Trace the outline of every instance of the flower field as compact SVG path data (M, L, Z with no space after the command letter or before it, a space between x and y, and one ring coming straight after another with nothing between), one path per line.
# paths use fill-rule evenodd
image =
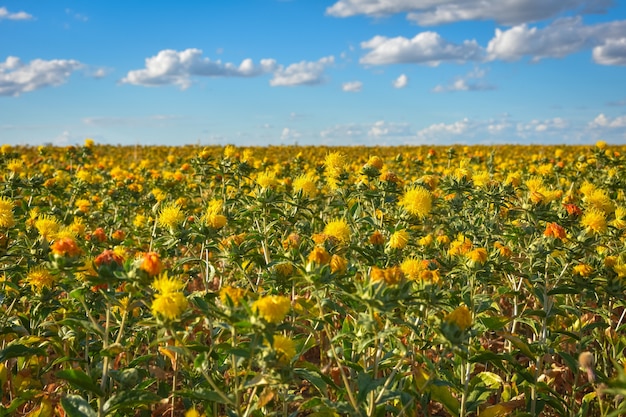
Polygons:
M128 147L99 145L88 139L82 147L1 147L0 210L0 416L330 416L626 416L626 147L599 142L593 146L315 147Z

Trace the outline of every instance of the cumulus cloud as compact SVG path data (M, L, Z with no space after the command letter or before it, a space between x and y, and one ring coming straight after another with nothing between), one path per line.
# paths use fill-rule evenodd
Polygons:
M408 123L397 123L381 120L375 122L369 129L367 133L368 136L378 138L382 137L395 136L399 136L403 137L411 135L410 126Z
M462 62L480 60L483 56L483 48L479 46L475 40L467 40L460 44L451 43L442 38L437 32L420 32L411 39L403 37L388 38L384 36L377 36L360 44L362 48L371 50L359 60L362 64L379 65L403 63L415 63L436 66L445 61Z
M534 134L543 134L558 131L562 131L569 127L569 122L564 119L559 117L554 117L556 118L541 120L535 119L528 122L521 122L516 124L516 135L522 138L527 138Z
M271 72L277 67L274 59L264 59L256 66L251 59L244 59L238 66L231 63L223 63L219 60L213 61L208 58L202 57L202 50L193 48L182 51L177 51L169 49L160 51L157 55L145 59L145 68L143 69L129 71L121 81L123 83L147 86L176 85L182 89L188 88L192 82L192 77L252 77Z
M346 82L342 84L342 90L345 92L360 92L362 89L363 84L359 81L353 81L351 82Z
M324 82L324 72L325 68L333 64L334 60L334 56L328 56L322 58L317 61L303 61L289 65L286 68L282 66L277 67L273 77L270 81L270 86L286 86L309 85L316 85Z
M491 20L504 25L512 25L543 20L555 17L566 11L597 12L602 12L612 3L608 0L470 0L442 1L440 5L426 11L409 13L407 17L422 26L438 25L460 21L481 20Z
M61 59L49 60L36 59L27 64L23 63L19 58L12 56L8 56L4 62L0 62L0 96L18 96L23 93L32 91L49 86L57 86L65 83L72 73L76 70L83 68L83 64L74 60L63 60Z
M0 21L3 20L32 20L33 16L30 14L23 11L17 12L9 12L7 8L5 7L0 7Z
M283 141L294 140L296 140L302 136L301 133L293 129L286 127L282 130L280 139Z
M407 18L416 22L421 26L434 25L471 20L492 20L505 25L513 25L527 22L544 20L555 17L565 12L572 11L584 13L602 13L612 4L612 0L420 0L340 0L326 9L326 14L337 17L346 17L358 15L381 16L407 12Z
M486 71L482 69L477 68L462 77L457 77L450 85L437 85L432 91L438 93L444 92L463 91L482 91L495 89L495 87L483 81L482 78L486 75Z
M541 29L523 24L504 30L497 29L494 37L487 46L487 55L490 60L516 61L525 56L530 56L535 61L545 58L559 58L596 46L594 50L594 59L599 63L613 65L625 56L625 48L619 48L620 39L626 39L626 21L617 21L592 25L584 25L580 17L559 19Z
M618 39L608 39L601 45L594 47L592 55L595 62L602 65L615 65L626 66L626 37Z
M404 74L402 74L392 82L393 87L399 89L405 88L408 84L408 77Z
M467 133L470 127L470 122L468 118L461 119L462 120L447 124L445 123L441 123L433 124L425 128L418 131L417 134L418 139L425 141L435 141L445 139L449 139L451 136L458 137Z
M589 123L589 127L594 128L622 128L626 127L626 115L619 116L612 119L601 113L591 122Z

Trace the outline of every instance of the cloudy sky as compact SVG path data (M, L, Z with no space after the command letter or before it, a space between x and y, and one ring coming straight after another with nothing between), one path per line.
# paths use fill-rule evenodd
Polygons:
M602 140L612 143L626 143L626 2L607 0L295 0L153 1L144 3L113 0L76 0L70 1L0 0L0 144L76 144L89 137L106 144L197 144L276 145L280 144L373 145L479 143L587 144Z

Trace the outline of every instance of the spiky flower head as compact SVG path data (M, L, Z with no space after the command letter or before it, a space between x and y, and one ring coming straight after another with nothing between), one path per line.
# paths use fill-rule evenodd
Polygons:
M338 219L330 222L325 226L323 233L327 235L331 236L335 238L340 242L345 244L349 242L351 237L351 230L348 224L344 220Z
M308 197L315 197L318 191L315 178L312 174L303 174L294 179L293 184L293 189L295 193L301 192L303 196Z
M182 291L186 284L179 279L168 277L167 271L155 279L152 285L153 289L157 292L154 296L151 308L153 315L162 317L168 320L175 320L184 312L188 305L188 301Z
M15 225L15 221L13 213L13 201L6 197L0 197L0 227L5 228L10 228Z
M585 213L581 219L581 225L586 228L587 231L594 233L602 233L606 232L607 228L607 223L605 213L597 209L588 209Z
M403 249L408 244L409 238L409 233L405 229L401 229L394 232L391 236L389 240L389 244L390 248L395 249Z
M429 214L432 209L432 194L425 188L421 186L416 186L406 191L404 195L400 199L398 204L404 208L409 213L420 218L423 218Z
M463 305L450 312L444 319L445 321L452 324L456 324L461 330L465 330L469 328L472 324L472 316L471 312L467 306Z
M326 171L327 176L335 178L342 174L345 168L345 156L343 153L336 151L338 152L331 152L325 157L324 164Z
M290 299L284 296L276 295L269 295L260 298L253 303L252 308L259 316L268 322L277 324L283 320L291 308L291 303Z
M184 221L185 217L184 213L182 211L180 206L174 203L169 203L162 208L159 214L158 219L158 223L162 226L172 229L174 228Z
M29 271L26 277L26 281L31 287L35 291L40 294L43 288L51 288L56 278L45 268L40 266L34 268Z
M296 355L295 341L292 338L281 335L273 335L273 341L272 346L275 352L278 359L279 363L284 364L288 364Z
M47 215L40 215L35 222L35 227L38 231L41 237L46 240L52 240L56 235L60 227L60 225L57 219L51 216Z

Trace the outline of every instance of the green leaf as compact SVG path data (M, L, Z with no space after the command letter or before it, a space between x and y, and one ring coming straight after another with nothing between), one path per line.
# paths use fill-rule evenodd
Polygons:
M488 330L500 330L513 319L508 317L502 316L496 316L494 317L480 317L477 321L484 325Z
M327 383L319 372L312 370L300 368L294 369L294 374L300 378L309 382L312 384L325 396L326 394L328 384Z
M82 389L93 393L99 396L104 396L104 394L100 387L94 382L92 378L80 369L69 369L67 370L63 370L56 373L56 377L62 379L67 380L70 384L76 388Z
M45 352L43 348L30 347L20 344L16 344L5 347L7 348L0 350L0 362L13 358L30 356L39 355L45 355Z
M161 397L151 392L135 390L123 391L111 397L106 401L103 407L105 414L110 414L118 410L123 410L132 409L153 404L161 400Z
M204 401L225 404L229 403L223 398L217 392L213 391L198 389L194 390L187 390L177 391L176 394L181 396L187 398L198 401Z
M518 337L511 334L505 334L501 335L506 339L510 341L516 348L520 350L520 352L527 356L530 359L534 359L535 355L531 350L529 345Z
M97 413L82 396L69 394L61 399L60 402L63 409L68 417L97 417Z

